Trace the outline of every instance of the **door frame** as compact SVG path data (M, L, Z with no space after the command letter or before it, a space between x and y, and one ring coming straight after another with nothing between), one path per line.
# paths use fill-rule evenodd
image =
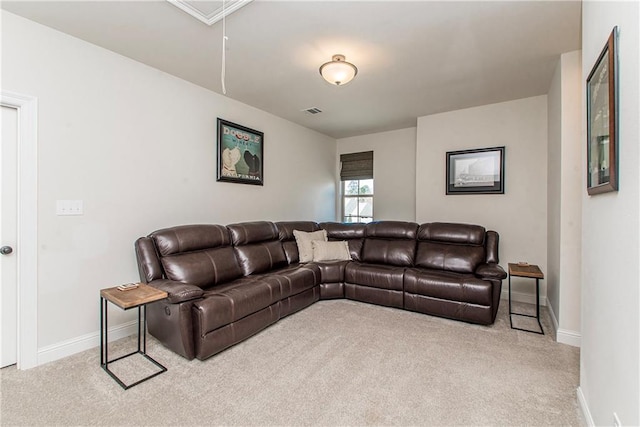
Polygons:
M0 105L17 109L18 117L18 129L17 154L18 158L17 173L17 242L16 246L17 268L17 317L18 330L17 335L17 368L23 370L38 366L37 325L38 280L37 243L37 176L38 168L37 145L37 117L38 103L37 98L30 96L2 90L0 94Z

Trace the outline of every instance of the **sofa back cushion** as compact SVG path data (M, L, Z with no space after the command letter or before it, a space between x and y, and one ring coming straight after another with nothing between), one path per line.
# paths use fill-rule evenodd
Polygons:
M282 244L279 239L279 233L278 229L274 223L265 221L258 222L250 222L227 225L229 230L234 250L242 271L245 276L262 273L273 269L287 265L287 259Z
M180 253L219 247L224 246L230 246L231 242L227 228L221 225L182 225L155 231L148 237L152 238L160 256L165 256Z
M476 245L484 245L486 231L484 227L476 225L457 223L447 223L436 222L432 223L426 223L419 226L418 233L418 240L437 241L447 243L467 244Z
M242 271L236 258L233 248L229 246L199 251L176 254L160 258L161 262L168 279L190 284L204 288L224 283L242 277Z
M235 255L227 228L219 225L183 225L156 231L149 236L157 250L166 278L172 280L190 284L205 288L230 281L243 276Z
M348 223L324 222L319 224L321 228L327 231L327 235L328 241L345 241L348 243L351 259L355 261L361 261L361 254L364 241L366 224L360 223Z
M362 253L362 261L369 263L378 263L399 266L412 266L414 262L416 247L416 237L418 228L418 224L410 222L394 221L380 221L366 224L365 231L365 238Z
M256 221L254 222L246 222L227 225L233 246L240 246L248 244L253 244L265 241L277 240L279 236L278 229L274 223L266 221Z
M316 222L308 221L284 221L275 223L279 233L279 237L286 255L288 263L291 264L299 262L299 254L298 249L293 232L295 230L306 232L314 232L320 230L319 226Z
M418 231L418 244L415 265L420 267L464 273L473 273L479 264L486 262L486 255L484 246L486 233L484 227L466 224L442 223L430 223L421 225Z

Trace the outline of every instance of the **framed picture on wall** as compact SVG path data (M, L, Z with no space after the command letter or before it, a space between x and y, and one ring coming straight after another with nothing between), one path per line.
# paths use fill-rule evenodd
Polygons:
M587 103L587 193L591 195L618 190L617 127L617 27L614 27L604 47L592 69L587 79Z
M263 185L263 155L264 133L218 118L217 123L217 181L257 185Z
M465 194L504 194L504 158L505 146L498 147L446 152L446 195Z

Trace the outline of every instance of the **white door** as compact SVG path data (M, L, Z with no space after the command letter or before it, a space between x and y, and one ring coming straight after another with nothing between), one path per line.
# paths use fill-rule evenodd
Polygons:
M1 106L2 113L0 122L1 132L0 166L1 170L0 186L1 190L0 205L0 322L0 368L15 364L17 360L17 262L16 249L17 233L17 157L18 135L18 109L5 106Z

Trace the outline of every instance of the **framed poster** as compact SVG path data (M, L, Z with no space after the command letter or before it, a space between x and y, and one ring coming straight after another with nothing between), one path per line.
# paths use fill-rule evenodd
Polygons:
M446 195L465 194L504 194L504 153L505 147L498 147L446 152Z
M264 133L218 118L217 123L217 181L240 183L242 184L263 185L263 153Z
M587 145L587 193L591 195L618 190L617 109L617 27L614 27L604 47L592 69L587 79Z

